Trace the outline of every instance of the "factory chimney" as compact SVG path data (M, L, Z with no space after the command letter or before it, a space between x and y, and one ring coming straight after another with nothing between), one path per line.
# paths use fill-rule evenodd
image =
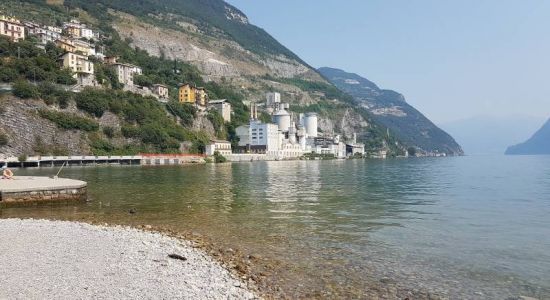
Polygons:
M253 120L257 120L258 118L257 105L255 103L251 103L250 106L250 119Z

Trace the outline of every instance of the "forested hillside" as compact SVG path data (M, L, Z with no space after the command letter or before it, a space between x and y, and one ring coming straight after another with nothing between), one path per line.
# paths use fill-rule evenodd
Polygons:
M226 138L235 143L234 128L248 121L248 110L244 103L264 101L264 93L271 91L279 91L294 112L310 110L320 113L320 128L323 132L340 134L349 139L355 132L371 151L386 149L395 154L402 154L405 147L396 137L386 135L386 128L375 121L368 111L355 106L351 97L329 83L293 53L261 29L251 24L242 12L221 0L198 1L146 0L141 1L113 0L86 1L80 0L53 1L64 5L50 5L42 0L29 0L23 1L7 0L0 3L0 9L21 19L47 25L59 25L75 17L102 33L96 47L108 55L119 56L121 62L132 63L143 68L143 75L135 77L136 83L145 87L157 82L169 86L172 101L166 105L158 103L150 104L166 111L167 118L178 123L178 129L170 129L163 117L145 117L138 120L131 118L128 109L136 100L134 95L122 91L115 75L99 61L95 61L96 77L105 91L85 90L85 98L63 92L72 82L68 72L45 66L18 68L12 45L10 50L0 54L10 59L3 62L8 67L0 80L25 86L24 80L37 84L27 87L27 94L22 96L45 101L53 109L75 109L98 122L102 118L101 111L116 115L120 120L114 131L110 129L103 130L101 123L97 132L101 142L90 148L96 152L147 151L175 152L176 141L192 143L191 151L200 151L208 138ZM219 115L197 116L192 108L175 103L177 84L189 81L207 89L210 99L226 99L231 103L234 114L231 123L222 124ZM51 65L60 50L49 44L46 55ZM156 139L145 138L153 129L157 129ZM129 134L129 126L141 132ZM24 48L34 43L30 38ZM57 118L43 113L41 117ZM37 58L45 55L35 52ZM144 110L149 109L144 103Z

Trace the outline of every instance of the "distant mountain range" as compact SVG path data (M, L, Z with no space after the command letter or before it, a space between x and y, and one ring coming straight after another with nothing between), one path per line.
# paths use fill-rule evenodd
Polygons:
M400 140L410 146L414 146L426 152L432 152L445 153L451 155L462 155L464 153L460 145L448 134L439 128L420 112L406 102L404 96L395 91L380 89L376 84L361 76L338 69L323 67L318 70L321 74L337 87L351 95L355 100L357 104L367 109L373 115L373 119L386 127Z
M508 146L524 141L544 123L545 119L538 117L523 115L496 116L482 115L473 117L439 124L438 125L451 134L463 148L467 155L502 155Z
M545 155L550 154L550 118L532 137L525 142L520 144L508 147L506 151L506 155Z

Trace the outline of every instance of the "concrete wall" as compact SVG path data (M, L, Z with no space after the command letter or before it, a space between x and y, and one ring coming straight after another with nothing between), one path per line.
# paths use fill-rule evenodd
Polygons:
M71 188L51 190L16 192L0 192L0 207L15 206L20 206L35 205L41 203L47 203L66 204L77 201L87 201L87 187L82 187L80 188Z

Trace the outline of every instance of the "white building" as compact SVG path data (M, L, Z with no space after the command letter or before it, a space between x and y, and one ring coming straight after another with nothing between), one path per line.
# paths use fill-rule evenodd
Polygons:
M154 84L152 88L153 94L154 94L160 98L158 99L163 101L168 99L169 97L169 90L168 86L161 84Z
M359 154L362 156L365 154L365 145L362 143L357 143L356 133L354 133L351 141L349 141L346 145L346 151L348 156L353 156ZM407 151L406 154L408 154Z
M122 63L115 63L111 65L113 66L118 77L119 82L125 85L133 86L134 84L134 76L137 75L141 75L143 70L139 67L134 65Z
M93 30L85 27L82 27L80 30L80 35L82 38L93 39L95 38Z
M281 97L280 93L274 92L270 93L266 93L266 102L267 106L271 106L281 102Z
M11 39L12 41L17 42L25 39L25 27L18 19L7 17L0 15L0 36L5 36Z
M53 26L46 26L46 28L47 30L61 34L62 32L62 28Z
M217 151L219 153L224 156L229 155L233 154L232 153L231 143L229 141L217 140L211 140L211 142L210 143L206 145L206 155L211 156Z
M60 38L60 34L56 34L58 33L47 31L49 32L43 32L36 34L37 39L38 37L39 42L41 45L45 45L51 42L51 43L55 43L56 40Z
M236 133L239 138L239 147L247 153L261 153L276 156L281 148L282 136L277 124L263 123L257 120L251 120L249 125L240 126L236 129Z
M231 104L224 99L220 100L212 100L208 102L208 105L212 107L218 111L223 118L225 122L231 122Z

